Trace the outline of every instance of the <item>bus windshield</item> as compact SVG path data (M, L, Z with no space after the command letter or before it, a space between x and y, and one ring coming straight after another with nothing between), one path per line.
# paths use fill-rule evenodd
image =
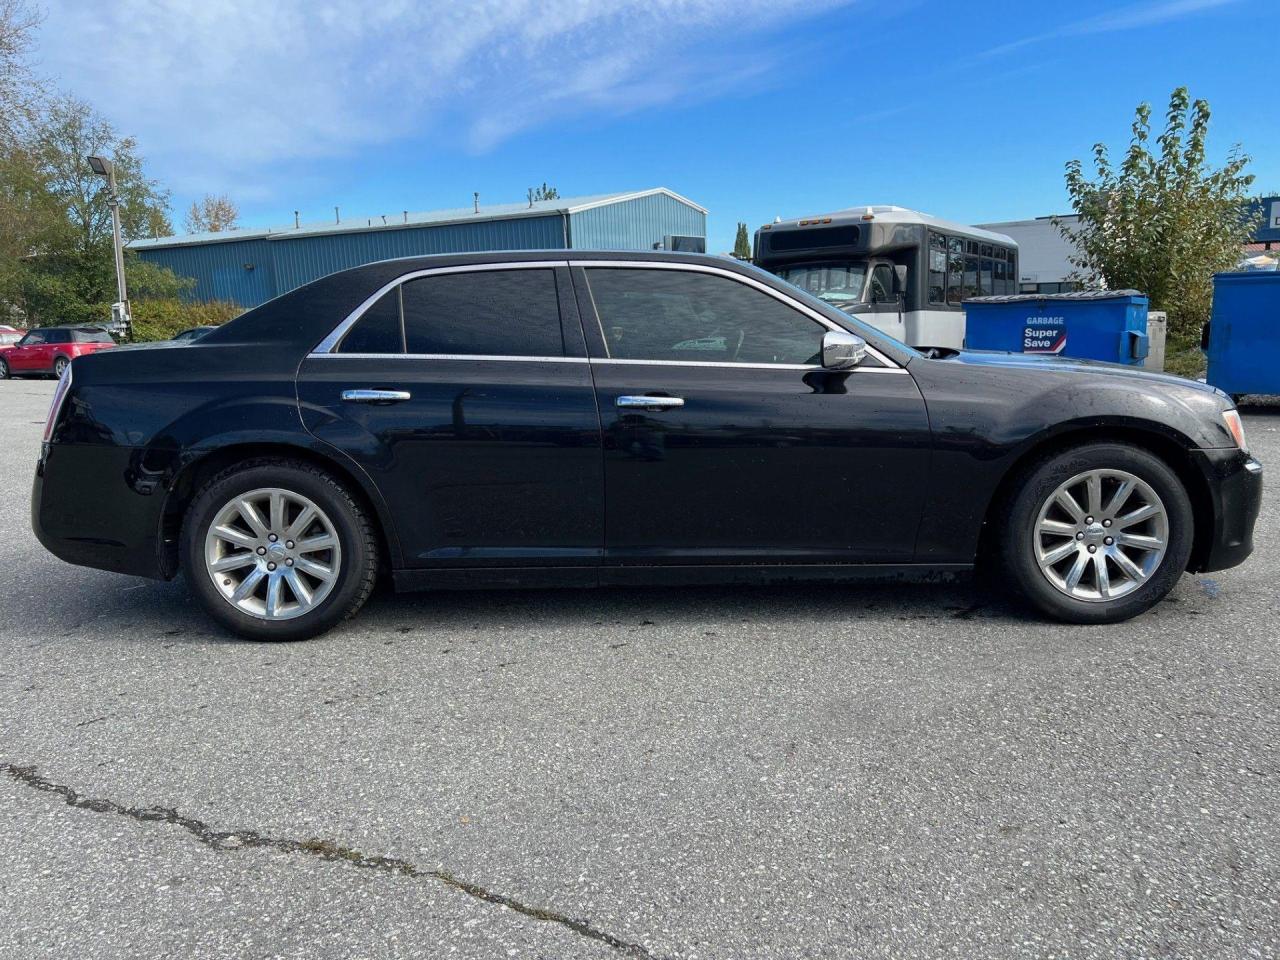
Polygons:
M863 292L867 266L866 261L844 261L837 263L807 264L791 265L777 269L777 275L788 282L834 305L864 301Z

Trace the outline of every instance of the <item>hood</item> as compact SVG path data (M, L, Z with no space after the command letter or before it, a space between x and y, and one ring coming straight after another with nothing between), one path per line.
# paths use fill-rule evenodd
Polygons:
M965 350L936 362L956 363L968 366L993 368L993 373L1012 369L1041 371L1047 373L1113 376L1142 383L1197 391L1226 396L1221 390L1206 383L1139 367L1096 360L1045 355L990 351L971 351Z

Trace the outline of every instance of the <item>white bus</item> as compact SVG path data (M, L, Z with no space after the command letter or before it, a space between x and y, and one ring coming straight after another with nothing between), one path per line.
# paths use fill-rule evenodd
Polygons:
M914 347L962 348L965 328L964 300L970 297L1018 293L1017 244L1008 236L944 220L898 206L864 206L827 214L764 225L755 234L754 263Z

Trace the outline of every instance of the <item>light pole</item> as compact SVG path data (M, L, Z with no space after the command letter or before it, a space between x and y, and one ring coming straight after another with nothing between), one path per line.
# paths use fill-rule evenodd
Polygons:
M131 334L131 319L128 303L119 212L119 198L112 161L100 156L89 156L87 160L94 173L107 179L109 186L109 202L112 218L114 259L116 272L118 300L113 306L113 321L123 325L127 336Z

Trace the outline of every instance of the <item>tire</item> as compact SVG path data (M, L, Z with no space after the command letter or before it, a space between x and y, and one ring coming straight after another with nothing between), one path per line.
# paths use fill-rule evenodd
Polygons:
M53 369L53 374L55 378L60 379L71 362L68 358L60 356L55 359Z
M1161 459L1139 448L1119 443L1100 443L1079 446L1053 454L1030 465L1022 474L1001 517L1000 542L1002 573L1032 607L1057 620L1082 624L1116 623L1142 614L1168 594L1187 567L1194 539L1194 515L1187 491L1173 470ZM1084 516L1076 516L1057 495L1066 487L1066 496ZM1128 483L1128 491L1121 503L1112 503ZM1097 495L1091 495L1092 477L1098 477Z
M377 577L379 553L372 521L361 504L331 475L309 463L280 459L258 459L234 466L210 479L195 496L184 518L180 553L187 583L210 616L229 630L255 641L296 641L319 635L358 612L370 595Z
M0 380L9 379L10 375L9 367L6 361L0 358Z

